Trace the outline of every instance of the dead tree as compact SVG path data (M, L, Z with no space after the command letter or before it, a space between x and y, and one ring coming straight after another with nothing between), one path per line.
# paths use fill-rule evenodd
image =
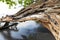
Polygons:
M52 34L55 38L56 40L60 40L60 6L59 5L60 1L58 0L49 0L45 2L40 4L38 3L37 2L38 5L33 4L25 8L24 8L20 11L14 15L5 17L0 19L1 22L6 22L8 24L7 21L10 22L22 22L30 20L33 20L38 22L44 25L44 27L46 27ZM8 27L15 25L17 24L11 24L13 25L8 25L9 26L5 25L7 26L5 29ZM2 28L3 30L3 27Z

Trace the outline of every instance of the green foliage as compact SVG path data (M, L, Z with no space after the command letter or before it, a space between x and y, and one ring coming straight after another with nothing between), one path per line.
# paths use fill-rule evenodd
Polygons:
M34 0L18 0L18 3L24 6L25 7L31 4L31 2L32 4ZM0 0L0 1L4 2L10 6L8 7L10 7L17 4L15 1L11 0Z
M27 6L31 4L32 2L33 4L33 0L24 0L24 6Z
M31 2L32 4L34 0L18 0L18 3L24 6L25 7L31 4Z
M9 4L9 7L17 4L13 1L11 0L0 0L1 1L7 3L5 4Z

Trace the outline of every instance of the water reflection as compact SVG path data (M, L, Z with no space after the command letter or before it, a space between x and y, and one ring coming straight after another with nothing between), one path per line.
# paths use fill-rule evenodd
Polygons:
M51 35L49 31L46 31L48 30L44 28L39 24L38 24L33 21L28 21L24 23L20 23L17 25L18 31L10 30L1 31L0 34L0 40L45 40L43 39L48 40L55 40L52 35ZM48 36L48 37L47 38L47 36Z

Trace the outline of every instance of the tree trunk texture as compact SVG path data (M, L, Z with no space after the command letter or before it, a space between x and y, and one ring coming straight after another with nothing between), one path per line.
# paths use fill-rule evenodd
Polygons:
M22 9L14 15L4 17L0 19L0 22L5 22L7 23L1 28L5 27L6 30L7 27L14 26L16 24L9 25L9 23L6 22L16 22L16 23L19 22L23 22L31 20L33 20L37 22L42 23L44 26L45 27L50 31L55 38L56 40L60 40L60 0L48 0L43 2L43 0L41 1L39 1L30 5L31 6L27 6L27 7ZM7 25L7 24L8 24L8 25Z

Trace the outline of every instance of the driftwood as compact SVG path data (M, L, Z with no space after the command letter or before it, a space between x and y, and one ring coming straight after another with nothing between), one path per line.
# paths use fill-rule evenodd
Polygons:
M48 1L47 1L43 3L39 4L38 2L38 5L33 4L27 7L22 9L22 10L18 12L14 15L4 17L0 19L0 22L6 22L6 24L0 29L4 29L5 27L5 29L10 27L11 26L17 25L17 22L23 22L30 20L38 21L38 22L43 24L44 26L45 27L52 33L56 40L60 40L60 4L59 6L60 1L58 0L50 0ZM16 22L15 24L9 25L10 22ZM35 6L32 6L33 5Z
M0 27L0 30L5 30L10 28L10 26L12 30L13 29L12 26L15 26L16 30L18 29L16 27L18 23L11 23L13 24L9 25L10 22L7 22L3 25L5 26Z

